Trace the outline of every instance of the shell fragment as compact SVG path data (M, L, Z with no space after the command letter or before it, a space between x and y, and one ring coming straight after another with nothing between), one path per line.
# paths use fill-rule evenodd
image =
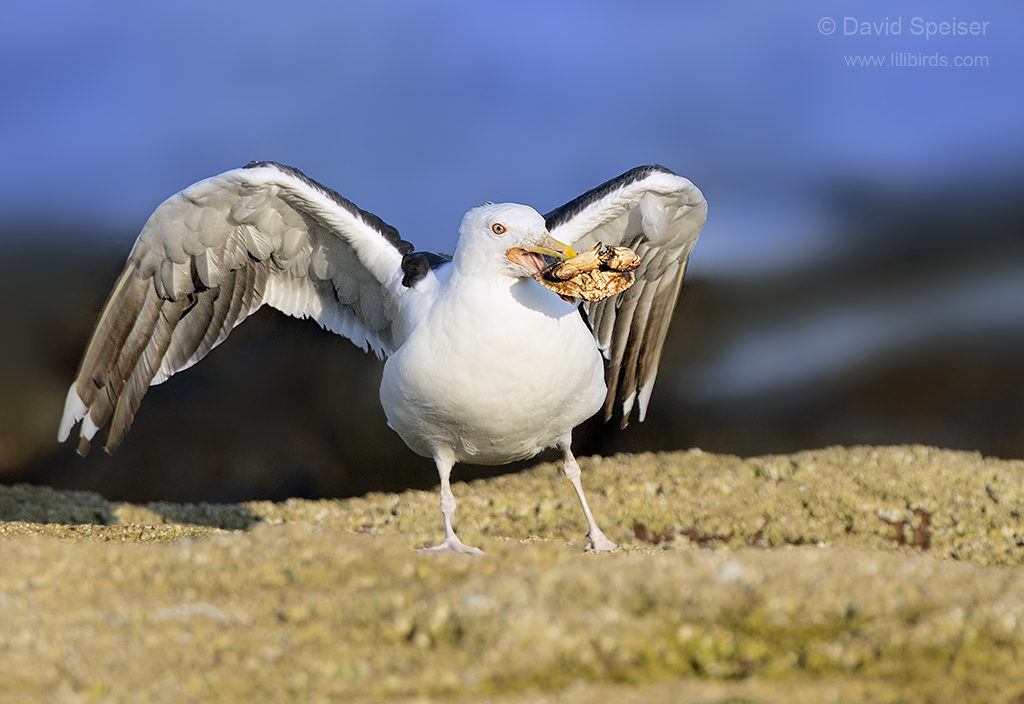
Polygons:
M640 264L640 259L630 248L598 244L592 249L565 260L556 262L534 275L535 279L543 285L559 294L563 299L570 300L575 298L591 301L598 301L628 289L635 281L634 271Z

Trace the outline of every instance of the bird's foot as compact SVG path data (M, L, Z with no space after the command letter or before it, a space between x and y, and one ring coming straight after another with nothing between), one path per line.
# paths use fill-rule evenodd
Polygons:
M588 541L584 552L593 552L614 551L619 547L604 535L600 530L588 532Z
M484 555L487 553L478 548L464 544L457 536L452 536L447 538L441 543L437 545L418 549L417 552L425 554L451 554L455 553L459 554Z

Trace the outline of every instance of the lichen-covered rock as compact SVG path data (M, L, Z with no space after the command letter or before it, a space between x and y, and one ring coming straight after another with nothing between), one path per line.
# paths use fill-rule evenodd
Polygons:
M411 548L437 538L436 496L428 492L373 494L358 499L224 505L113 504L92 493L0 486L0 697L0 701L264 702L295 701L595 702L604 701L970 702L1019 701L1024 691L1024 548L1020 547L1024 462L986 459L977 454L913 446L836 448L748 459L694 452L581 459L594 510L624 549L608 555L583 555L583 526L574 494L554 465L454 487L460 502L460 530L490 553L483 558L419 555Z

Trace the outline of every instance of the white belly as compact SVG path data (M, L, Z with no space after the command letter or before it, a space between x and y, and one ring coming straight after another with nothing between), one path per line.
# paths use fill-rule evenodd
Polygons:
M390 425L415 452L429 457L441 447L453 448L456 460L482 464L499 464L530 457L549 447L601 408L605 395L603 361L592 336L576 309L531 280L521 280L510 288L482 290L476 282L466 283L460 293L437 302L427 317L411 331L405 343L386 361L380 397Z

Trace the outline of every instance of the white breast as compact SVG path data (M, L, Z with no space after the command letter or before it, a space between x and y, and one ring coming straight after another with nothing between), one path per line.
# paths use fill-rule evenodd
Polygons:
M499 464L534 456L599 410L605 398L603 362L592 335L576 309L528 278L511 284L453 277L428 313L412 329L406 341L385 364L380 399L390 424L413 450L428 457L444 445L454 449L456 460L482 464Z

